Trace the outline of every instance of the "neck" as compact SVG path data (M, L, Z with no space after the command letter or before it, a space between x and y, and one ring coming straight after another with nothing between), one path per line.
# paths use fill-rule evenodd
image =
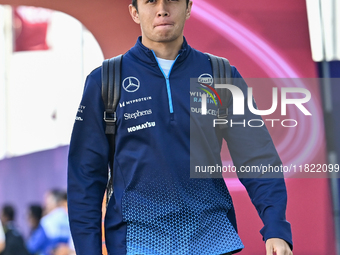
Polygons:
M175 60L178 54L178 53L182 46L183 42L183 36L175 40L170 42L155 42L147 40L142 37L142 44L148 48L154 51L156 56L159 58L170 60Z

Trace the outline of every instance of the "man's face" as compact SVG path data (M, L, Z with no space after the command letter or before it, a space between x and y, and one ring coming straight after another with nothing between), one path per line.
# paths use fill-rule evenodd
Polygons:
M45 214L47 214L51 212L53 210L58 207L56 200L52 194L51 193L47 193L45 196L44 207L45 205Z
M138 11L131 4L129 7L130 13L134 21L141 26L143 43L147 45L153 42L171 42L182 37L185 22L190 16L192 1L189 1L189 5L186 4L186 0L138 0Z

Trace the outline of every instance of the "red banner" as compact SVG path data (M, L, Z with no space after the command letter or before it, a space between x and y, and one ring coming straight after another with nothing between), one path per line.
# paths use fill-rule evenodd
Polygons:
M52 11L47 9L34 7L22 6L14 8L14 20L13 22L14 26L15 42L15 46L14 51L25 51L44 50L48 50L49 48L46 40L48 29L52 14Z

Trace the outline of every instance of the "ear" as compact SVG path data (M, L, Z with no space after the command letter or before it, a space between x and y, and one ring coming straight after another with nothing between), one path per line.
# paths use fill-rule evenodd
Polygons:
M191 14L191 9L193 4L194 3L190 0L188 4L187 10L186 13L186 19L188 19L189 18Z
M135 23L140 24L139 15L138 16L138 11L131 3L129 6L129 11L132 18Z

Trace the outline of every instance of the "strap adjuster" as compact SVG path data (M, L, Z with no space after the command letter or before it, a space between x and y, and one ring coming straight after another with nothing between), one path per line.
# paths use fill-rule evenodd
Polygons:
M228 108L218 108L217 113L217 117L220 119L224 118L222 119L224 119L228 117Z
M116 112L108 112L107 114L107 111L104 111L104 121L107 123L115 123L117 119L116 116Z

